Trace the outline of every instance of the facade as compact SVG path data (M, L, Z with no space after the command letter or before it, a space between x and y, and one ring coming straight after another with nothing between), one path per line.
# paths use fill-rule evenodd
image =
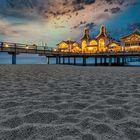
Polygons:
M80 39L80 43L78 43L75 41L67 40L69 41L63 41L59 43L57 49L62 52L67 52L84 53L96 53L111 52L115 52L115 53L123 51L140 51L140 31L138 30L137 30L131 34L127 35L124 36L120 38L120 41L116 41L115 39L110 38L107 34L106 28L103 24L100 29L100 31L98 35L94 38L90 38L89 31L89 29L85 29L83 37Z
M108 36L106 30L105 26L103 24L100 29L100 31L98 35L97 34L96 38L92 39L89 37L89 29L85 29L85 33L83 37L81 39L82 52L85 53L99 53L111 51L116 52L121 51L122 49L120 44L119 41L116 41Z
M140 32L137 28L132 34L126 35L122 37L121 38L122 45L124 49L124 51L136 51L140 52Z
M97 51L98 44L96 39L90 39L89 33L89 29L85 29L85 31L84 35L81 39L80 42L81 40L81 45L82 53L96 53Z
M75 52L76 53L81 52L81 49L80 44L75 41L71 41L70 39L66 41L61 41L58 45L57 43L57 47L58 51L65 52Z

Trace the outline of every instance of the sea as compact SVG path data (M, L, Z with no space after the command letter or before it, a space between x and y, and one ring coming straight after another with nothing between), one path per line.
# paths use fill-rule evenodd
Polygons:
M44 56L40 56L37 54L19 54L18 56L17 54L16 64L47 64L47 58ZM0 55L0 64L12 64L12 56L7 53L1 52ZM136 59L136 62L129 62L125 65L128 66L138 66L139 68L140 64L140 59L137 58L133 58ZM87 65L92 65L94 61L94 59L92 58L87 58ZM56 60L55 58L51 58L50 60L50 64L56 64ZM82 65L82 60L81 58L77 58L76 61L76 63L80 65L81 63ZM73 63L73 59L71 57L70 62ZM100 61L98 58L97 63L101 62ZM68 60L66 58L66 64Z

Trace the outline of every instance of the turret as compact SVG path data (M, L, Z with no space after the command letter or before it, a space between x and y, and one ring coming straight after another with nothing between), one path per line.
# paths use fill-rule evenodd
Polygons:
M87 41L89 40L89 29L87 28L85 28L84 35L81 39L83 42L84 40Z
M98 39L99 38L106 38L107 36L106 29L104 25L102 25L100 29L100 33L99 34L96 38Z
M87 27L84 32L84 36L81 38L82 52L85 52L87 47L89 44L90 40L89 33L89 29Z
M99 34L96 38L98 42L98 51L101 52L105 52L107 48L106 48L108 40L108 39L105 26L103 24L100 29L100 33Z

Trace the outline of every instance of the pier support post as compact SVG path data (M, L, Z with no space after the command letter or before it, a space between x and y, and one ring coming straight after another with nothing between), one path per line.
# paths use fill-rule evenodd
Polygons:
M68 57L68 65L70 65L70 57Z
M16 64L16 53L12 53L12 64Z
M112 57L109 57L109 66L113 65L112 64Z
M126 64L125 63L125 59L126 58L122 57L122 65Z
M114 57L114 65L118 64L117 63L116 57Z
M76 65L76 57L74 57L74 65Z
M100 65L104 64L103 63L102 56L100 59Z
M86 57L83 56L83 66L86 66Z
M59 58L60 57L56 56L56 64L59 64Z
M50 64L50 59L51 58L47 57L47 64Z
M120 59L121 58L117 57L117 65L120 65Z
M97 66L97 57L95 55L95 66Z
M127 62L127 58L125 56L124 63L125 65Z
M63 55L63 64L65 64L65 57Z
M106 67L107 63L107 59L108 58L104 57L104 64Z
M61 57L59 56L58 60L59 58L59 64L61 64Z

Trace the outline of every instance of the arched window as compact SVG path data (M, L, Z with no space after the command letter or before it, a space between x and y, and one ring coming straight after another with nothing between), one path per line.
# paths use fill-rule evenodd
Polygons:
M100 39L99 42L99 46L100 48L104 48L105 46L105 40L104 39Z
M64 49L68 48L68 44L67 44L64 42L63 42L59 44L59 49Z
M82 41L82 48L83 48L87 47L87 43L84 39L84 41Z
M98 45L96 40L91 40L90 43L90 45L94 45L94 46Z

